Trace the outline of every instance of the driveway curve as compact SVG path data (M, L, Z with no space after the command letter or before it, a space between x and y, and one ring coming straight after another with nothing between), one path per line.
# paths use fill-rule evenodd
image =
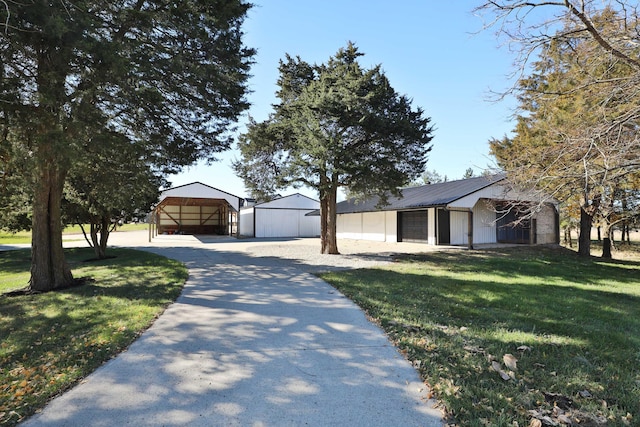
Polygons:
M152 426L443 426L442 415L429 398L429 391L411 365L397 351L378 327L370 323L359 308L333 288L307 271L337 268L331 263L306 263L294 257L261 256L258 247L289 243L224 239L198 239L191 236L159 236L149 243L145 232L113 233L111 244L148 250L184 262L189 270L189 278L181 295L129 349L101 367L73 389L53 400L43 411L24 422L24 426L108 426L121 425ZM384 257L352 257L346 263L352 265L356 262L384 263ZM292 242L300 248L314 241Z

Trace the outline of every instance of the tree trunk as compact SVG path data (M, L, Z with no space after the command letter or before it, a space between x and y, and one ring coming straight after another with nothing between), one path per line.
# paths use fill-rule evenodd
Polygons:
M573 248L572 235L572 231L571 227L565 227L564 230L564 242L571 248Z
M604 235L603 243L602 241L603 247L602 258L611 259L612 257L612 244L611 237L612 231L609 225L605 224L603 236Z
M100 254L99 259L103 259L106 258L106 254L107 244L111 229L111 221L109 217L103 216L102 219L101 231L99 244L100 248Z
M333 186L329 192L329 199L327 217L327 244L326 249L328 254L339 254L337 243L337 187Z
M91 237L92 245L96 259L102 259L106 258L106 244L108 237L108 224L105 233L105 222L109 223L108 219L102 217L97 218L98 222L92 222L91 227Z
M319 191L320 199L320 225L321 249L321 253L324 254L326 253L327 243L327 223L326 219L328 214L328 201L326 191L321 187Z
M65 173L50 154L54 147L40 147L41 151L36 168L36 174L34 190L32 229L32 253L30 287L32 291L44 292L67 287L73 283L73 277L70 269L65 260L62 242L61 204Z
M597 240L600 242L602 240L601 233L601 226L598 226L597 229Z
M321 206L321 254L339 254L337 243L336 230L337 214L337 210L336 206L337 202L337 186L331 185L328 190L321 191L321 198L320 202Z
M629 246L630 244L630 227L628 223L628 222L625 221L622 227L622 240L623 244L625 241ZM626 241L625 238L625 234L626 236Z
M578 242L578 254L581 256L590 256L591 238L591 232L593 217L593 215L586 210L585 206L581 206L580 213L580 230Z

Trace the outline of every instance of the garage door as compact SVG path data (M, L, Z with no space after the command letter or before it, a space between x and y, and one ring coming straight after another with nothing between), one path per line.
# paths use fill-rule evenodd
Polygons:
M530 243L531 229L531 219L518 219L516 212L511 211L502 216L497 222L497 241L500 243L519 243L528 244Z
M427 210L422 210L420 211L416 211L398 212L399 236L398 241L411 241L424 242L428 241L427 222Z

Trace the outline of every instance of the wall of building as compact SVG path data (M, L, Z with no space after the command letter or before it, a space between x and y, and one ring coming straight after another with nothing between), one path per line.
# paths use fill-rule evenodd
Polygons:
M431 245L437 245L437 233L436 218L437 216L435 208L428 208L427 211L427 225L428 239L427 243Z
M255 237L267 238L288 237L315 237L320 235L320 222L318 216L305 216L310 210L282 209L265 209L255 208Z
M397 242L397 211L386 211L382 212L342 214L337 217L337 237L348 239ZM496 222L496 213L487 199L480 198L472 208L473 216L473 244L491 244L497 242ZM549 244L556 243L556 217L555 208L551 205L547 205L536 215L537 229L536 244ZM468 237L469 211L460 209L449 211L450 217L450 245L468 245ZM428 208L428 244L435 245L437 241L436 236L436 208Z
M240 210L240 235L246 237L274 238L283 237L316 237L320 235L320 220L319 216L305 216L310 210L286 209L264 209L256 207L251 207Z
M535 215L536 223L536 244L553 244L558 243L558 236L557 211L553 205L547 204Z
M377 241L397 242L397 211L384 211L382 212L371 212L347 214L340 214L337 218L337 238Z
M242 209L241 208L239 218L239 235L246 237L254 237L254 207Z

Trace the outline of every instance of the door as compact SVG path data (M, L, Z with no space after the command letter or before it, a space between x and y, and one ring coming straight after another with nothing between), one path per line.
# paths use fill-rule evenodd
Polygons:
M497 220L497 241L500 243L522 243L526 244L530 243L531 227L531 219L522 219L518 220L517 213L512 210Z
M450 232L450 213L447 209L437 208L437 245L448 245L451 243Z
M406 241L428 242L427 223L427 210L421 210L419 211L412 211L398 212L398 228L399 233L398 240L399 242Z

